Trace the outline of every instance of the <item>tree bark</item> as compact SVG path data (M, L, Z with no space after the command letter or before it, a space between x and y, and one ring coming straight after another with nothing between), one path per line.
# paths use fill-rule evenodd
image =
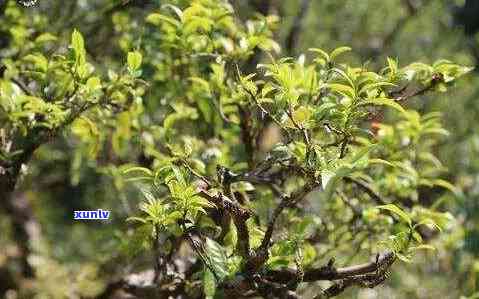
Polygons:
M9 167L4 168L0 166L0 207L9 217L11 221L12 237L18 247L19 253L19 260L23 276L28 278L34 275L33 270L28 261L28 256L31 254L30 241L38 238L39 231L39 226L34 217L33 210L28 200L22 196L14 196L14 191L21 173L22 165L26 164L30 159L33 153L38 146L32 146L24 151L16 161Z
M18 257L22 274L24 277L29 278L35 276L31 266L28 262L28 257L31 252L31 244L32 240L38 240L40 233L40 227L34 216L33 210L28 200L23 196L16 196L14 191L21 175L22 169L31 159L35 151L44 142L44 132L39 130L33 130L24 137L17 136L15 144L12 151L21 150L21 153L8 161L0 163L0 209L8 215L11 221L12 237L18 248L19 252Z

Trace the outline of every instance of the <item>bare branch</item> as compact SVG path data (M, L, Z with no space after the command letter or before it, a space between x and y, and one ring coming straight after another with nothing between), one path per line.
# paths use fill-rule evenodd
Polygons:
M389 251L382 254L377 255L374 261L362 264L339 268L333 266L335 260L331 260L327 265L317 268L309 269L305 269L303 279L304 282L329 281L345 279L354 277L365 278L360 276L363 275L370 274L382 269L390 267L395 260L395 254ZM281 270L272 270L267 272L266 276L269 280L281 283L286 283L295 278L297 274L295 269L286 268Z

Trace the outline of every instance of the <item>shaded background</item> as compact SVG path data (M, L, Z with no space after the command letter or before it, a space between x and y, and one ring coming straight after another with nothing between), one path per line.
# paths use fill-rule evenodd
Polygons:
M138 198L128 196L130 190L118 180L116 170L107 166L109 161L89 161L82 163L75 141L66 132L62 138L40 149L29 169L30 173L21 183L16 194L18 200L30 203L42 230L38 232L45 241L37 251L41 253L32 261L41 270L35 283L38 298L68 298L73 285L83 297L95 296L103 287L103 281L112 275L126 273L129 269L119 269L116 260L133 253L121 236L125 218L137 205ZM284 56L298 56L312 46L329 50L346 45L355 50L345 58L355 64L369 64L373 70L384 64L386 57L397 57L402 67L414 61L432 62L440 58L479 68L479 1L415 0L237 0L231 2L241 20L258 13L279 15L280 19L275 32ZM444 96L420 96L410 103L422 112L444 111L444 124L451 134L435 151L448 168L449 179L463 190L463 194L447 203L458 222L452 232L444 235L437 253L411 265L396 266L392 278L384 285L372 290L349 290L339 298L470 298L478 298L479 250L478 202L479 190L479 71L464 78ZM19 6L11 15L4 15L7 6L18 6L14 1L0 0L0 58L18 56L23 33L26 37L47 31L67 39L73 28L77 28L85 35L88 51L98 64L113 64L124 57L124 52L132 48L141 36L144 16L161 5L162 1L145 0L119 1L101 0L55 1L40 0L35 7L26 9ZM98 208L112 210L116 213L109 224L72 222L72 211ZM7 216L0 219L0 235L0 269L15 252ZM8 289L9 280L0 281L0 291ZM138 153L137 161L141 164L149 162ZM114 157L116 163L120 163L124 157ZM258 54L257 61L265 58ZM422 194L425 198L435 194Z

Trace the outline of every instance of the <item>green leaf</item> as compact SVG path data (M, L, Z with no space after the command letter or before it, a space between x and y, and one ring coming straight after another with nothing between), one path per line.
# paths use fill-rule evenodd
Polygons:
M433 220L429 218L422 220L416 224L415 223L414 228L416 228L422 225L426 225L427 226L436 228L438 231L442 232L442 228Z
M331 60L335 60L335 58L344 53L353 50L349 47L340 47L331 52L330 57Z
M325 190L328 184L335 175L335 173L331 171L327 170L325 170L321 172L321 178L322 188Z
M400 217L405 222L410 226L412 225L412 220L408 214L404 211L400 209L400 208L393 204L389 204L387 205L377 206L376 208L390 211L391 212Z
M159 25L163 22L169 23L170 24L178 28L181 26L181 23L177 20L171 17L156 13L154 13L147 16L146 21L147 22L154 25Z
M330 59L330 55L323 50L318 48L312 48L310 49L309 50L309 51L318 53L319 54L324 58L327 63Z
M397 61L392 58L388 57L387 56L388 67L391 75L394 76L397 74L398 70L398 65Z
M312 114L312 112L310 108L305 106L300 106L298 109L294 110L292 114L292 118L299 126L303 128L307 128L307 122L310 118ZM294 127L292 120L288 119L288 126L295 128Z
M386 160L377 158L373 158L375 159L369 159L369 164L381 164L393 167L394 167L396 166L392 163Z
M72 132L77 135L81 137L84 137L94 135L98 135L99 133L98 129L94 122L89 119L86 117L82 116L74 121L71 127Z
M345 79L352 88L356 87L355 86L354 83L349 75L344 72L343 70L336 68L334 68L333 71L338 74Z
M44 43L54 41L58 40L57 39L57 37L50 33L44 33L40 35L35 39L36 44L37 43Z
M460 190L452 184L444 180L440 179L436 179L432 181L433 185L439 186L444 188L450 191L454 194L456 195L460 194Z
M415 219L417 218L419 223L424 224L435 227L440 231L449 225L455 218L448 212L439 212L421 207L416 206L413 211Z
M86 61L86 52L85 48L84 39L82 35L79 31L75 29L72 34L71 39L71 47L73 48L75 55L76 63L81 65L85 63Z
M360 105L371 105L388 106L397 110L401 112L402 113L406 114L406 112L404 108L398 103L392 99L381 97L379 98L370 99L363 101L362 101Z
M359 92L359 94L361 94L365 92L367 92L373 89L377 89L383 87L395 87L396 85L392 83L388 82L377 82L375 83L367 84L362 87Z
M414 239L415 240L420 244L421 243L423 243L423 239L422 237L417 231L413 230L412 232L412 236Z
M190 80L194 83L198 83L196 84L202 87L201 88L208 92L210 92L210 86L209 82L203 79L204 78L196 77L190 77L189 80Z
M91 77L87 80L86 85L90 92L93 91L97 90L101 88L101 83L100 78L95 76L96 77Z
M451 134L446 129L442 128L426 128L425 130L424 128L423 134L436 134L445 136L449 136Z
M226 253L226 249L221 245L215 241L209 238L206 238L205 247L206 254L207 258L207 262L209 263L209 267L213 270L218 278L221 279L225 278L228 274L228 259Z
M396 257L400 260L406 263L411 263L412 261L410 256L407 256L403 254L397 253L395 253Z
M129 52L127 56L127 60L128 66L131 71L135 71L139 69L142 63L142 55L140 52L136 51L132 52Z
M326 85L331 91L339 93L347 97L354 98L356 97L355 89L350 86L342 84L336 83L331 83Z
M426 244L419 244L421 245L410 247L409 249L410 251L425 250L436 251L436 248L434 246Z
M150 169L143 167L132 167L123 171L123 174L127 174L133 172L139 172L147 175L148 176L152 177L154 175L152 171Z
M186 184L185 178L184 178L183 174L178 166L172 164L171 169L177 182L184 184Z
M137 221L138 222L144 223L148 222L143 218L139 217L128 217L126 220L126 221L131 222Z
M34 64L36 70L42 72L47 72L48 68L48 61L46 57L39 53L35 53L37 54L30 54L26 56L23 58L24 60L32 63L33 64Z
M216 282L215 278L213 274L209 269L205 268L203 272L203 290L206 297L206 299L213 299L215 295L216 291Z
M376 144L370 144L372 145L363 146L365 147L361 148L356 152L354 154L352 157L348 159L351 164L355 166L357 165L355 164L361 164L361 161L364 161L365 157L367 161L365 162L369 162L369 160L367 160L367 156L370 152L378 147L378 145Z
M331 198L332 194L334 193L335 187L338 181L342 178L354 172L354 168L350 165L344 165L332 171L330 170L322 170L321 175L322 185L324 189L325 198L327 199Z
M165 4L161 6L163 7L161 8L168 8L172 10L178 17L183 23L183 11L182 13L181 9L174 5L170 4Z

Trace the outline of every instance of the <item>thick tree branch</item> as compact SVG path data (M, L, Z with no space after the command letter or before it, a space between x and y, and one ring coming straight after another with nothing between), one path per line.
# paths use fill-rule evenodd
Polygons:
M248 258L250 257L249 232L247 227L246 222L252 215L251 211L244 208L239 204L231 200L231 199L220 193L216 195L211 194L205 190L200 190L198 194L206 199L218 207L218 209L228 212L231 216L236 227L238 234L238 242L237 246L240 253L243 257Z
M326 265L319 268L305 269L303 279L304 282L329 281L345 279L368 274L373 273L381 269L386 268L391 266L395 259L395 256L393 252L386 252L375 257L375 260L367 263L345 267L339 268L333 267L334 261L331 261ZM266 273L266 278L272 281L280 283L286 283L296 278L296 270L287 268L288 269L276 270L272 270Z
M32 209L29 202L26 198L14 198L13 194L21 173L22 167L27 164L38 147L44 142L48 135L36 129L32 131L19 141L14 150L21 150L20 154L14 158L8 166L2 166L3 170L0 173L0 207L10 218L13 232L12 233L14 240L20 251L19 257L20 261L22 274L26 277L33 277L34 272L28 261L28 257L31 251L30 246L30 241L35 238L39 231L39 226L34 217Z
M272 298L293 299L300 299L301 297L291 290L289 290L285 284L281 284L269 281L263 278L259 275L254 275L254 282L258 285L257 289L260 295L261 295L265 298Z

